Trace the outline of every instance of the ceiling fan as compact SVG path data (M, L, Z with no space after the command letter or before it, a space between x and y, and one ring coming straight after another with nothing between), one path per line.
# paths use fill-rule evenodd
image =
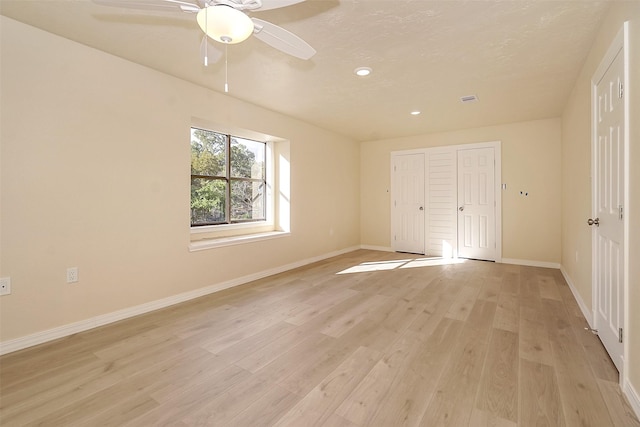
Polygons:
M215 62L222 56L222 52L211 40L227 45L242 42L252 35L269 45L285 53L304 60L310 59L316 52L314 48L299 37L285 29L269 22L249 16L246 12L256 12L284 7L299 3L306 0L92 0L97 4L106 6L145 10L188 13L195 14L198 25L205 34L201 46L201 53L205 65Z

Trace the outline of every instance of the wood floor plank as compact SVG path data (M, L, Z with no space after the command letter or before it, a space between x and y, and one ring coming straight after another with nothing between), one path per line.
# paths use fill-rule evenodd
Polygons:
M38 425L125 426L321 426L473 426L640 426L618 387L618 374L597 337L584 330L585 320L560 270L467 260L453 263L416 255L359 250L89 331L0 357L0 424L8 426Z
M478 298L494 302L498 302L498 298L502 287L502 282L500 277L486 277L482 283Z
M294 325L301 325L333 308L338 305L358 297L360 295L357 291L350 289L344 289L334 294L321 294L305 302L309 307L307 309L288 317L286 321Z
M277 422L277 427L288 426L295 427L303 425L318 426L323 424L330 419L337 408L379 361L382 357L382 353L365 347L359 347L335 369L323 379Z
M175 390L165 395L159 396L155 393L150 394L152 398L161 404L132 420L126 425L171 425L180 421L188 414L224 393L231 387L250 376L249 372L232 365L213 374L204 373L188 385Z
M396 298L395 301L390 301L380 307L370 314L369 318L384 328L392 331L396 333L402 333L407 329L419 314L425 305L416 300L400 298Z
M182 422L187 425L200 425L204 426L215 425L229 425L231 420L236 417L246 409L249 402L253 402L258 400L274 386L272 372L262 371L260 373L248 376L229 387L225 392L218 395L206 402L190 411L182 418Z
M617 383L619 375L604 346L597 336L585 329L586 322L577 326L573 326L573 331L585 351L585 355L590 366L596 378L615 383Z
M540 292L541 298L547 299L551 299L561 301L562 299L557 287L556 282L553 276L544 274L538 276L538 285Z
M216 352L216 354L232 359L237 359L239 354L240 355L252 354L271 343L275 340L286 334L292 333L296 328L295 326L283 321L282 321L245 338L238 342L230 346Z
M379 360L376 364L360 383L336 410L336 414L358 425L367 425L375 415L396 377L404 369L404 364L419 348L422 342L413 333L407 332L394 344L389 353Z
M3 390L19 389L33 382L38 382L57 375L64 375L66 371L71 370L78 366L87 365L99 360L91 350L80 340L73 340L74 344L65 350L64 344L70 341L63 338L52 345L48 344L29 350L23 350L16 353L21 357L11 354L7 355L7 362L5 363L3 355L0 364L0 383Z
M612 420L615 426L634 427L640 427L640 422L635 416L631 407L626 399L622 394L618 383L600 379L597 380L597 381L608 409Z
M544 309L542 302L538 280L534 269L522 268L521 273L519 291L520 289L519 296L521 308L524 307L532 309L539 313Z
M495 328L517 333L519 329L520 308L518 296L508 293L504 293L500 292L498 296L497 301L496 315L495 316L493 326Z
M519 328L519 356L530 361L553 366L553 360L551 346L546 325L539 317L526 312L530 309L524 308L522 311L523 314L520 319Z
M429 294L429 298L408 329L415 332L420 333L423 337L427 337L432 334L455 300L458 292L460 288L448 289L441 288L441 293L437 292Z
M267 345L244 357L237 361L236 365L254 373L281 357L282 355L298 346L304 349L312 348L323 343L329 341L322 335L317 333L310 335L306 330L298 328L289 333L282 335Z
M456 299L449 308L445 316L449 318L463 321L467 319L479 293L479 289L475 287L465 285L461 290Z
M302 396L306 394L359 347L365 347L383 352L393 345L400 335L383 328L373 321L368 320L359 324L335 341L328 350L318 356L313 364L305 364L293 368L279 380L278 384L292 392Z
M576 322L575 324L583 323L586 324L582 311L573 294L571 290L561 273L560 273L559 277L555 275L555 279L558 291L567 310L570 315L574 318Z
M388 297L380 295L373 295L362 298L347 311L338 316L329 320L319 332L334 337L339 337L364 320L368 316L386 303L391 301L392 299Z
M472 412L469 424L470 427L516 427L518 424L508 420L503 419L492 414L488 412L480 410L481 409L474 408Z
M265 330L280 323L286 319L286 315L281 313L275 313L256 316L255 320L243 324L219 333L202 340L201 347L213 353L217 354L227 348L256 335Z
M568 425L591 425L604 427L613 425L603 398L585 355L583 347L579 343L568 320L568 315L562 303L558 301L547 300L547 313L546 320L550 337L553 358L553 362L562 396L563 411Z
M34 421L67 405L71 402L82 400L98 392L118 384L122 381L122 377L115 373L104 372L109 369L103 363L95 363L78 369L73 369L52 377L43 378L43 381L31 382L23 388L18 389L13 393L6 393L3 388L0 401L2 406L0 419L3 425L24 425Z
M492 330L492 326L494 322L497 305L496 303L483 300L477 300L473 306L466 321L466 328L475 330L479 335L488 336Z
M523 358L521 358L520 363L519 400L519 424L523 426L534 426L561 427L565 426L565 420L563 412L560 392L554 368L550 366Z
M407 363L407 369L391 386L383 404L379 408L371 422L371 425L390 426L410 426L419 425L429 402L433 394L442 372L458 342L458 338L463 328L463 322L442 317L440 324L428 338L423 343Z
M121 425L125 422L158 407L158 403L148 396L136 393L133 388L118 385L101 391L81 400L60 408L45 416L40 420L35 421L36 425L66 426L73 425L90 425L95 422L99 425Z
M299 400L299 397L283 388L275 385L256 401L251 403L244 411L230 421L230 425L245 426L271 426Z
M226 360L222 357L210 353L205 350L197 348L192 348L188 352L169 357L156 364L152 364L145 368L126 378L125 382L130 384L140 391L152 396L158 402L162 403L185 390L197 384L202 379L208 378L232 366L231 360Z
M439 381L435 392L426 410L420 425L425 426L443 425L448 426L460 426L467 425L474 407L474 403L479 385L486 354L488 349L489 328L468 321L460 335L460 339ZM478 300L475 305L493 305L495 312L495 303ZM479 307L476 312L481 313L485 311L485 307ZM487 323L491 325L494 316L490 316Z
M493 329L489 343L489 347L476 402L476 407L497 417L515 422L518 422L518 334L498 329Z
M506 271L502 273L500 293L505 293L513 295L520 295L520 288L521 276L517 272L511 271Z

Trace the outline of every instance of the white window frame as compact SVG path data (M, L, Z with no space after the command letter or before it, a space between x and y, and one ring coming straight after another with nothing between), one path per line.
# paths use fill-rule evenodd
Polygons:
M189 131L193 127L262 142L266 142L266 161L265 220L230 224L223 224L200 226L190 226L190 237L189 250L194 251L248 243L258 241L283 237L290 235L289 224L289 204L282 202L282 193L289 193L289 167L280 167L281 160L275 157L289 158L289 143L285 139L253 131L216 124L198 119L193 119ZM284 172L285 176L281 176Z

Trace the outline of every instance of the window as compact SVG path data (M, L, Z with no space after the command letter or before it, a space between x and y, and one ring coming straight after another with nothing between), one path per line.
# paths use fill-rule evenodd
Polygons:
M198 128L191 128L191 227L264 221L266 220L266 157L267 143Z

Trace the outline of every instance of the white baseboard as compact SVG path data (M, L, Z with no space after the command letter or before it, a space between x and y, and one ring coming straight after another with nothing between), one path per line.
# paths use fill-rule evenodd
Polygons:
M392 248L391 247L387 247L368 245L360 245L360 249L370 250L379 251L389 252L393 252Z
M640 395L635 389L631 383L627 379L624 383L623 389L623 393L626 397L635 413L636 417L640 419Z
M554 263L541 261L529 260L516 259L506 258L502 258L501 262L506 264L510 264L528 266L545 268L558 269L561 267L559 263Z
M572 280L562 265L560 270L572 293L579 307L589 326L593 328L594 325L593 320L593 314L591 309L587 306L574 284Z
M300 267L316 262L360 249L359 245L310 258L282 266L216 284L147 303L135 306L54 328L11 340L0 342L0 355L6 354L98 327L180 303L216 292Z

